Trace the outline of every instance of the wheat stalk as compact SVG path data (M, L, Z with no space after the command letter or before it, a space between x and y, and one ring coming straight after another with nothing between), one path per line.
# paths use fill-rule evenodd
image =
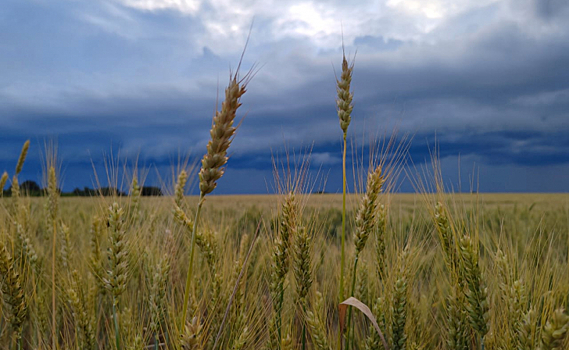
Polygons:
M342 155L343 178L342 187L343 187L342 210L342 222L341 245L341 264L340 279L339 302L344 301L344 290L345 256L345 235L346 213L346 156L347 144L346 140L348 127L351 121L351 113L353 108L352 103L353 95L350 91L350 86L352 78L353 64L349 64L344 54L343 56L341 78L337 82L337 100L336 100L338 116L340 121L340 125L343 132L343 157Z
M113 316L115 327L115 341L117 350L121 350L119 326L117 314L119 307L119 297L125 292L128 273L128 258L127 260L128 250L125 234L124 221L124 212L115 201L109 208L109 227L110 233L109 237L110 241L110 247L108 253L108 259L110 263L110 267L107 271L104 281L106 289L112 294L112 300Z
M250 78L249 73L244 79L238 80L237 77L238 71L230 78L230 82L225 91L225 100L223 101L221 110L217 112L213 118L213 123L210 133L211 138L207 146L207 151L202 160L202 166L198 175L199 179L200 196L197 207L195 219L193 225L186 282L182 315L182 325L186 320L193 267L193 261L197 232L197 226L204 201L206 195L212 192L217 185L217 180L219 180L225 171L224 166L228 161L227 152L236 130L233 125L238 107L241 106L240 99L246 91L246 86Z
M51 165L48 171L48 211L49 223L51 224L52 234L52 308L52 348L56 349L57 338L56 319L56 280L55 276L56 266L56 252L57 230L58 202L58 198L59 196L57 188L57 181L55 167Z
M281 329L285 279L289 269L289 259L290 237L296 236L297 225L298 207L294 193L290 192L286 197L282 205L278 236L275 238L273 246L273 257L271 275L271 294L274 307L274 316L272 322L275 329L270 334L273 348L277 349L280 345L282 334Z
M362 198L355 220L356 225L355 242L356 253L355 254L350 296L354 296L354 292L356 283L357 271L358 263L360 254L364 249L370 234L376 224L377 204L377 200L385 180L382 174L381 166L377 166L373 171L370 170L367 177L366 189L366 193ZM347 329L348 335L352 328L351 322L352 314L352 308L350 307L348 312ZM347 343L349 344L349 338Z

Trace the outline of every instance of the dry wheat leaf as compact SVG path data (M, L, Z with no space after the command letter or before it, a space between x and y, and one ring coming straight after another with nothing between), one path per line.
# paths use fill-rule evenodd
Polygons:
M382 341L383 345L386 350L389 350L389 348L382 332L380 329L375 317L369 307L354 297L350 297L343 302L339 304L339 314L340 330L342 333L345 325L346 309L347 311L348 306L352 306L358 309L365 314L367 318L371 321L374 327L378 333Z

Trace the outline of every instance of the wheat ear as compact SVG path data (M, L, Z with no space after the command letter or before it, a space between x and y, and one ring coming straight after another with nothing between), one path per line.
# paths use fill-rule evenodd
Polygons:
M193 225L186 282L182 315L182 325L184 324L187 316L187 312L193 267L193 260L195 248L197 232L197 226L204 200L206 195L214 190L225 169L223 168L228 159L227 152L235 133L236 129L233 125L237 109L241 105L240 99L245 92L250 75L241 80L237 80L237 73L231 77L229 85L225 91L225 99L222 105L221 111L218 111L213 118L213 123L210 133L211 138L207 146L207 151L202 160L202 166L199 175L200 198L198 202L195 219Z
M30 143L30 142L28 139L24 144L21 151L16 167L15 172L15 176L19 175L22 170L28 151Z
M322 350L330 350L326 330L326 315L323 296L320 292L316 292L316 296L313 308L314 309L306 311L305 319L313 342L315 346L315 349Z
M131 203L131 208L130 212L132 221L135 224L140 216L140 205L141 189L138 180L136 173L135 175L134 173L130 189Z
M4 172L0 178L0 197L3 196L4 188L7 182L9 176L7 172Z
M305 227L298 227L297 233L294 242L294 253L295 251L293 266L293 270L296 282L296 290L300 307L302 308L302 312L305 313L307 304L306 299L307 296L313 281L312 278L312 259L311 261L312 243L311 239ZM302 332L302 349L304 350L306 346L306 328L303 321Z
M289 259L290 237L296 235L297 215L298 208L295 195L291 192L286 197L282 205L281 211L281 215L278 234L274 240L272 268L271 273L271 295L273 303L274 314L271 326L274 328L270 335L271 343L273 348L277 349L280 345L282 334L281 330L282 314L282 309L284 298L284 291L285 281L289 268Z
M18 349L22 349L22 337L23 325L28 317L28 305L26 296L23 289L21 276L14 268L16 265L3 240L0 240L0 274L3 278L1 285L2 289L2 293L5 302L9 307L11 313L9 320L17 340Z
M117 350L121 350L120 341L120 336L118 319L117 315L119 304L119 298L125 290L128 274L128 258L127 260L128 251L125 234L124 223L124 212L115 201L109 209L110 248L108 254L108 259L110 263L110 268L107 272L104 282L107 289L112 295L113 316L115 328L115 341Z
M479 254L470 237L464 236L460 241L460 250L463 262L462 266L467 288L465 292L467 303L468 318L473 329L476 330L483 343L484 337L488 333L489 311L489 305L487 291L482 275L479 264Z

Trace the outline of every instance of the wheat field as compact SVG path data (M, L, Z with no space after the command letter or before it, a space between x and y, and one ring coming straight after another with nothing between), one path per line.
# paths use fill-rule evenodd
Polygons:
M568 349L569 263L569 194L446 194L439 176L417 182L418 194L390 193L398 176L397 166L378 155L362 173L358 194L346 191L346 148L352 108L351 75L354 66L344 58L338 85L338 115L343 136L343 194L310 194L304 170L281 174L276 166L277 194L262 196L217 196L213 193L228 161L227 151L236 132L235 116L252 73L239 80L237 73L231 78L220 110L214 116L211 138L199 167L181 169L169 191L173 195L154 198L142 197L137 171L130 172L128 195L60 199L56 156L47 157L45 197L32 198L19 189L18 180L30 143L25 144L10 181L7 173L2 178L2 188L9 183L12 196L0 199L0 280L1 284L0 349L340 349L471 349L540 350ZM192 182L199 188L200 196L185 196Z

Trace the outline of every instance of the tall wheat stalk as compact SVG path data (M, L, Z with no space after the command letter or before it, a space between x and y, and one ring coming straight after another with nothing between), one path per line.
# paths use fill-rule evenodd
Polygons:
M191 279L193 271L193 264L196 241L197 229L201 211L205 200L205 196L213 191L217 187L217 182L222 176L225 170L224 166L228 161L227 151L232 141L237 128L233 125L238 107L241 106L240 99L246 91L246 86L250 77L249 73L242 80L237 80L238 68L236 73L231 76L229 84L225 91L225 99L222 105L221 111L218 111L213 118L213 125L210 132L211 138L207 146L207 151L202 160L202 165L199 175L199 180L200 196L198 201L197 208L192 231L189 258L185 287L182 316L180 329L182 329L186 321L191 285Z
M49 214L52 232L52 305L52 348L56 350L57 339L56 324L56 280L55 276L56 266L56 250L57 228L58 198L57 183L55 167L51 165L48 171L48 202Z
M346 185L347 181L346 176L346 161L347 139L347 133L348 127L351 121L351 113L353 108L352 103L353 95L350 91L350 87L353 69L353 64L349 64L344 53L343 57L341 78L337 82L337 111L339 118L341 128L343 132L343 145L342 166L343 174L342 187L343 191L342 204L342 222L341 245L341 264L340 279L339 302L343 301L344 297L345 252L346 205Z
M342 182L342 189L343 193L342 200L342 221L341 244L341 259L340 274L339 303L344 300L345 251L346 212L346 185L347 181L346 172L347 129L351 121L351 114L353 107L352 103L353 95L350 91L350 87L353 69L353 64L349 64L343 52L342 69L340 80L337 80L337 111L341 128L343 132L343 140L342 171L343 175ZM338 348L341 348L342 334L338 335Z
M370 234L373 229L377 219L376 218L378 202L378 197L382 189L384 179L381 166L377 166L374 170L370 170L368 174L366 186L366 193L363 197L358 211L356 217L356 231L355 240L356 254L355 254L350 296L354 296L354 293L356 284L357 270L360 254L364 249ZM352 326L351 321L353 308L349 307L347 323L348 322L347 330L349 335ZM349 341L347 347L349 350Z

